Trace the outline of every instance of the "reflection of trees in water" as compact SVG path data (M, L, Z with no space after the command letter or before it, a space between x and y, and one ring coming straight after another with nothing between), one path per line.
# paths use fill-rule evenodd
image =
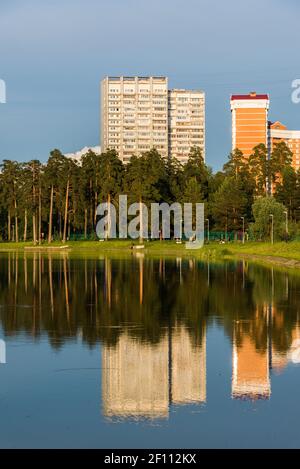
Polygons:
M99 259L70 258L67 253L43 255L36 253L11 253L1 257L0 310L1 323L6 335L24 333L36 337L46 333L52 345L57 348L66 340L74 338L80 333L86 343L92 346L100 340L109 345L116 344L121 333L126 331L129 336L154 344L159 342L167 331L176 323L186 326L195 344L201 344L205 324L215 320L223 326L229 338L233 340L234 324L240 324L235 330L236 345L242 344L243 336L250 337L258 350L265 350L271 333L274 350L283 351L289 350L292 339L292 332L298 320L299 302L298 292L300 280L298 276L273 269L250 264L244 261L209 265L193 259L146 259L140 254L129 259L117 259L106 257Z

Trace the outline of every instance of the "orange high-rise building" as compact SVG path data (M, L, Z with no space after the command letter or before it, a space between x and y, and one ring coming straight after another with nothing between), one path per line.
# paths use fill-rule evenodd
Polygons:
M293 154L292 166L296 172L300 169L300 131L296 131L288 130L286 126L278 121L274 123L270 123L269 127L270 143L270 147L271 153L275 147L277 143L285 142Z
M246 160L252 153L254 147L260 144L264 144L267 148L268 144L268 122L269 100L269 96L266 94L259 95L254 92L247 95L231 95L232 127L232 148L233 150L237 148L242 151Z

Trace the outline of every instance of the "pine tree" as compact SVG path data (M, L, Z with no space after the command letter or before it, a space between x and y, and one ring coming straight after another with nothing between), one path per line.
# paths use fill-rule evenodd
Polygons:
M271 179L270 164L268 157L268 150L264 144L260 144L253 148L253 152L249 158L249 165L250 173L256 183L256 195L259 196L265 195L269 193L269 184Z
M240 177L227 176L224 181L216 193L212 205L212 212L214 219L216 229L227 232L240 230L242 227L242 221L241 217L245 216L247 201L246 197L242 189L242 183Z
M276 191L274 196L277 201L281 203L287 208L289 213L289 217L294 221L296 221L297 210L300 205L298 186L297 174L291 166L286 166L282 171L282 175L281 182L276 184Z
M247 164L244 158L242 151L237 148L236 147L229 155L228 159L229 161L224 165L223 169L226 175L231 176L236 176L245 170Z
M293 157L293 154L285 142L280 142L275 145L271 155L270 162L270 166L271 180L274 193L276 190L276 185L282 181L283 175L286 168L291 168L292 161Z

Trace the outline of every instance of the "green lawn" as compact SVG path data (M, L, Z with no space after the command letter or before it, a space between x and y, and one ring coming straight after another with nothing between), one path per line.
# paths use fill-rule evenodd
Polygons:
M263 243L253 242L245 243L245 245L235 243L229 244L225 247L233 254L247 254L261 256L281 257L283 258L299 260L300 261L300 241L290 242L291 243L280 242L272 244L268 243Z
M176 244L175 241L144 241L145 250L136 252L144 252L148 254L171 254L169 255L187 254L202 258L211 258L245 254L263 257L280 257L282 258L300 260L300 242L289 242L291 243L280 242L273 245L269 243L250 242L243 244L235 242L230 242L226 244L220 244L213 242L199 250L187 250L185 244ZM107 251L130 252L133 245L138 245L139 241L123 240L111 240L103 242L95 241L69 241L65 244L74 252L81 251L88 251L99 252ZM33 242L21 242L17 243L11 242L0 242L0 251L23 250L27 247L33 247ZM44 242L41 246L42 249L52 248L66 246L58 241L50 244Z

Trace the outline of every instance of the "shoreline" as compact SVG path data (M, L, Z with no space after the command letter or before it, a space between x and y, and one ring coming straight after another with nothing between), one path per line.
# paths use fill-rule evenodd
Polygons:
M295 259L291 259L282 257L271 256L267 256L251 254L240 254L238 255L234 255L237 257L248 260L253 261L265 262L269 264L274 264L277 266L285 267L290 268L295 268L299 269L300 267L300 261Z
M238 258L262 262L279 266L300 269L300 242L294 241L287 243L282 242L274 244L251 242L244 245L236 243L230 243L222 245L215 243L207 244L199 250L186 250L184 241L182 244L177 244L173 241L156 241L144 242L144 246L142 249L138 241L117 240L104 242L94 241L72 241L65 244L58 242L49 245L45 244L34 246L32 242L9 243L5 242L0 243L0 253L18 252L29 253L66 253L81 254L85 253L98 255L111 253L116 254L147 256L151 257L156 256L168 256L172 257L177 256L192 257L203 261L212 260L217 260Z

